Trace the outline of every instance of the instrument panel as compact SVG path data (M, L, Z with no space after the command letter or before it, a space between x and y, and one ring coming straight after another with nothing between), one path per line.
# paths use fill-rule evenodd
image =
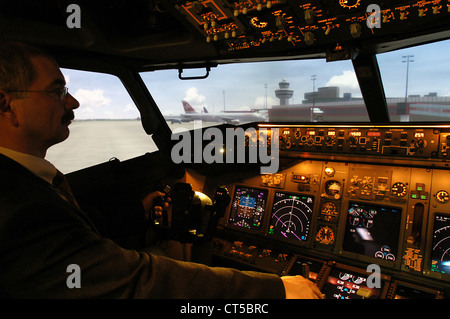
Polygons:
M423 159L448 159L450 146L450 131L448 126L412 126L408 125L388 126L369 126L365 125L349 126L318 125L309 127L304 125L280 126L275 126L270 125L261 125L261 128L269 128L276 127L279 131L279 149L283 154L297 151L301 152L328 153L371 156L416 158Z
M178 1L177 10L204 38L207 43L213 44L224 53L248 51L272 51L303 49L311 47L327 47L327 59L332 60L351 58L351 49L345 44L360 39L375 39L394 34L398 37L403 33L408 34L413 31L418 33L422 30L426 30L430 23L441 25L449 15L450 7L448 0L421 1L384 1L378 4L364 0L329 0L315 1L281 0L197 0L195 1Z
M294 161L274 174L264 174L241 179L238 183L227 185L234 196L228 214L222 219L215 241L214 254L217 258L239 263L255 269L277 273L281 275L302 273L297 263L315 261L310 266L315 269L310 279L328 289L330 298L351 298L358 296L348 280L367 277L366 266L373 264L380 266L384 278L382 290L369 292L373 298L406 298L410 294L417 297L416 292L423 291L425 295L441 298L450 290L450 171L442 157L442 150L447 148L448 135L447 128L378 128L363 130L359 127L342 129L346 152L334 149L343 160L329 159L333 152L326 153L324 149L316 150L329 156L325 159L309 158L307 152L304 158L296 160L301 153L297 147L293 150L284 148L284 156ZM356 136L360 138L374 131L380 138L378 156L368 157L354 154L349 148L351 132L362 132ZM314 127L299 127L282 128L279 140L284 147L290 138L294 145L307 132L323 130L324 134L316 134L321 137L328 136L327 132L340 132L334 127L324 128L319 125ZM405 147L408 151L395 154L396 158L417 156L419 165L411 165L405 159L401 165L390 165L378 159L393 156L381 151L391 131L391 147ZM409 151L419 138L426 140L423 152L417 155ZM242 211L254 223L236 223L236 211ZM408 146L400 146L402 140L408 140ZM442 167L434 165L439 159ZM342 279L346 272L350 279ZM242 194L248 197L242 201Z

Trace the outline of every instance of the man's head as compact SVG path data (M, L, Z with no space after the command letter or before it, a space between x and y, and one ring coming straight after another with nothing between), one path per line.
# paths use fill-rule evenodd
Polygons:
M68 126L74 117L73 110L79 107L78 101L65 91L65 80L55 60L45 52L35 47L21 43L3 42L0 46L0 145L19 151L37 156L44 157L49 147L66 139L69 134Z

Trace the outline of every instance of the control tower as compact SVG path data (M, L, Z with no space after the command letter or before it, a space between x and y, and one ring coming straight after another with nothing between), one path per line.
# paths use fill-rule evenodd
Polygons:
M286 81L286 79L284 79L280 82L279 83L279 88L281 89L275 90L275 93L276 97L280 99L280 105L289 105L289 99L292 98L293 94L294 91L289 89L289 82Z

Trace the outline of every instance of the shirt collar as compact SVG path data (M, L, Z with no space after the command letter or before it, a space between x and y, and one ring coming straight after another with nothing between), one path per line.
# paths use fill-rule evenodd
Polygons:
M0 147L0 153L6 156L20 164L39 177L51 184L53 179L57 172L56 167L48 161L44 159L31 155L15 151L4 147Z

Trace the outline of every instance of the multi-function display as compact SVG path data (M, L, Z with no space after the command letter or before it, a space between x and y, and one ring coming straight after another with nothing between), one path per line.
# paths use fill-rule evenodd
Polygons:
M314 197L305 195L291 193L275 192L269 229L269 234L283 238L301 241L307 240L309 235L312 215L313 211Z
M230 213L229 222L231 225L253 230L257 230L261 229L264 216L268 192L267 190L241 186L236 186Z
M354 253L394 262L397 258L398 251L400 223L402 210L400 208L374 205L350 202L348 212L343 246L343 250Z

